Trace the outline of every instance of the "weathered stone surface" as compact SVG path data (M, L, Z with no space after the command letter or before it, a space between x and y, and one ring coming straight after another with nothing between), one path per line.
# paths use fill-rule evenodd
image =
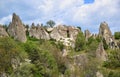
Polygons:
M50 36L51 38L56 40L57 41L63 38L67 38L67 27L63 25L57 25L59 26L55 27L54 28L50 34Z
M98 71L96 73L96 77L104 77L103 74Z
M49 35L43 27L39 25L35 26L33 22L32 25L29 31L29 36L32 37L39 39L43 39L48 40L50 39Z
M22 22L19 17L19 16L14 13L13 14L12 23L10 23L8 28L8 32L10 36L14 37L14 39L22 42L26 42L27 41L25 28L22 23Z
M99 31L99 35L103 38L101 39L104 39L109 47L113 49L117 46L115 41L114 37L113 37L109 27L108 28L108 24L106 22L102 22L100 25Z
M89 30L85 30L85 37L87 42L89 38L90 36L91 38L91 34Z
M67 33L68 31L68 37L73 39L74 41L77 37L77 35L80 31L78 28L71 26L66 27L68 28Z
M108 60L107 59L107 54L105 50L104 51L103 43L101 42L98 47L96 51L96 57L101 60L104 61Z
M73 57L74 59L74 65L76 65L82 68L86 67L87 62L88 64L88 59L86 54L79 54L81 55L77 55Z
M80 30L77 28L71 26L59 25L56 27L54 27L54 28L50 34L50 37L53 39L58 40L56 41L66 38L70 38L74 40L76 39L77 35L78 34Z
M99 31L99 35L103 38L104 38L107 44L108 44L112 41L113 41L112 33L111 32L109 28L107 23L106 22L102 22L100 25Z
M11 63L14 70L18 68L20 64L20 59L16 58L12 58Z
M8 36L8 34L5 29L4 29L2 25L0 25L0 37L4 37Z

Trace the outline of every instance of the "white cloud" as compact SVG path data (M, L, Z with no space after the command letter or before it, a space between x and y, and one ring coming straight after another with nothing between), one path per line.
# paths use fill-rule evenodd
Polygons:
M92 3L88 4L84 4L84 0L29 0L29 3L27 0L15 1L17 0L12 0L8 2L3 2L6 0L1 0L4 5L2 5L2 9L1 7L0 6L0 11L2 12L0 15L6 13L6 10L3 10L6 9L7 9L8 15L12 13L10 12L16 12L19 16L20 14L20 18L26 22L31 24L32 22L39 23L37 22L42 22L44 23L49 20L51 19L56 21L58 23L63 23L71 25L79 25L85 29L86 28L91 29L92 32L95 32L92 30L98 29L100 22L105 21L110 25L111 30L118 31L118 27L120 23L120 14L119 16L120 10L120 0L96 0ZM5 23L5 20L2 20L5 18L2 18L0 19L2 23ZM5 15L3 16L8 17L7 15L5 16ZM13 8L15 9L10 9ZM7 6L4 6L5 5ZM22 8L23 7L25 8Z
M98 27L98 26L101 22L106 21L108 22L109 26L112 26L114 25L115 29L114 27L114 29L114 32L116 28L116 31L118 31L118 30L117 26L118 27L120 23L119 20L120 22L120 17L119 12L120 14L119 0L113 0L115 1L111 0L95 0L95 2L91 4L87 4L83 5L75 10L76 12L73 16L73 20L75 23L79 23L87 27L91 26L89 27L91 27L90 29ZM115 25L114 24L116 23L111 21L115 21L118 22L119 22L119 23ZM113 27L111 27L111 29L112 31L113 29L112 29ZM109 22L113 22L111 23ZM120 29L119 30L120 32Z
M0 19L0 24L4 24L12 20L12 15L9 15Z

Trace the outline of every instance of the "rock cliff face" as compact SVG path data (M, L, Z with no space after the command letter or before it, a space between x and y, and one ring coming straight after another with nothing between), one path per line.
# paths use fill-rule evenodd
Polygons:
M1 24L0 27L0 37L4 37L8 36L8 34L5 30Z
M26 42L27 40L26 35L25 28L22 23L22 22L19 17L19 16L14 13L13 14L12 23L10 23L8 28L8 32L10 36L14 37L14 39L22 42Z
M71 26L59 25L58 26L54 28L52 32L50 33L50 37L53 39L58 40L56 41L66 38L72 38L70 39L75 40L77 36L77 34L78 34L80 30L77 28Z
M107 44L108 44L112 41L113 41L112 33L111 32L109 28L107 23L106 22L102 22L100 25L99 31L99 35L103 38L104 38Z
M50 39L49 35L43 27L39 25L35 26L33 22L32 25L29 31L29 36L32 37L39 39L43 39L48 40Z
M68 26L68 30L67 31L68 35L67 36L72 39L75 40L77 38L77 34L81 31L79 29L72 26Z
M57 25L59 26L55 27L54 28L50 34L50 36L51 38L56 40L57 41L61 40L59 39L67 38L67 27L63 25Z
M87 42L89 38L90 36L91 38L91 34L89 30L85 30L85 37Z
M100 25L99 31L99 35L103 38L101 39L104 39L109 47L113 49L113 48L117 47L116 43L113 36L112 35L111 31L110 30L107 23L106 22L102 22Z

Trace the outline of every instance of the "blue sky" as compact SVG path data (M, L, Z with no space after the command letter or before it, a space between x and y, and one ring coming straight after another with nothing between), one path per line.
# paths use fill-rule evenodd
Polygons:
M23 23L27 24L31 24L33 21L35 24L40 23L44 23L45 25L45 22L51 19L55 21L58 24L63 24L75 26L79 26L83 29L82 30L88 29L93 33L98 33L98 29L101 22L106 21L109 25L109 26L112 31L112 32L119 31L120 31L120 0L0 0L0 24L8 24L12 19L12 13L14 12L18 15L19 15L23 22Z

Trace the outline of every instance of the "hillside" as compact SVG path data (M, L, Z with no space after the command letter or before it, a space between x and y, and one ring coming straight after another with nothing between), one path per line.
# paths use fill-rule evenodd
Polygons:
M100 23L99 31L98 34L91 34L89 30L85 30L83 33L80 27L69 26L67 25L62 25L62 24L55 26L55 22L51 20L47 22L47 27L42 24L35 25L33 22L31 26L23 24L23 23L19 16L14 13L13 14L12 21L8 26L4 25L0 25L0 77L120 77L120 32L115 32L115 34L113 35L107 23L105 22Z

